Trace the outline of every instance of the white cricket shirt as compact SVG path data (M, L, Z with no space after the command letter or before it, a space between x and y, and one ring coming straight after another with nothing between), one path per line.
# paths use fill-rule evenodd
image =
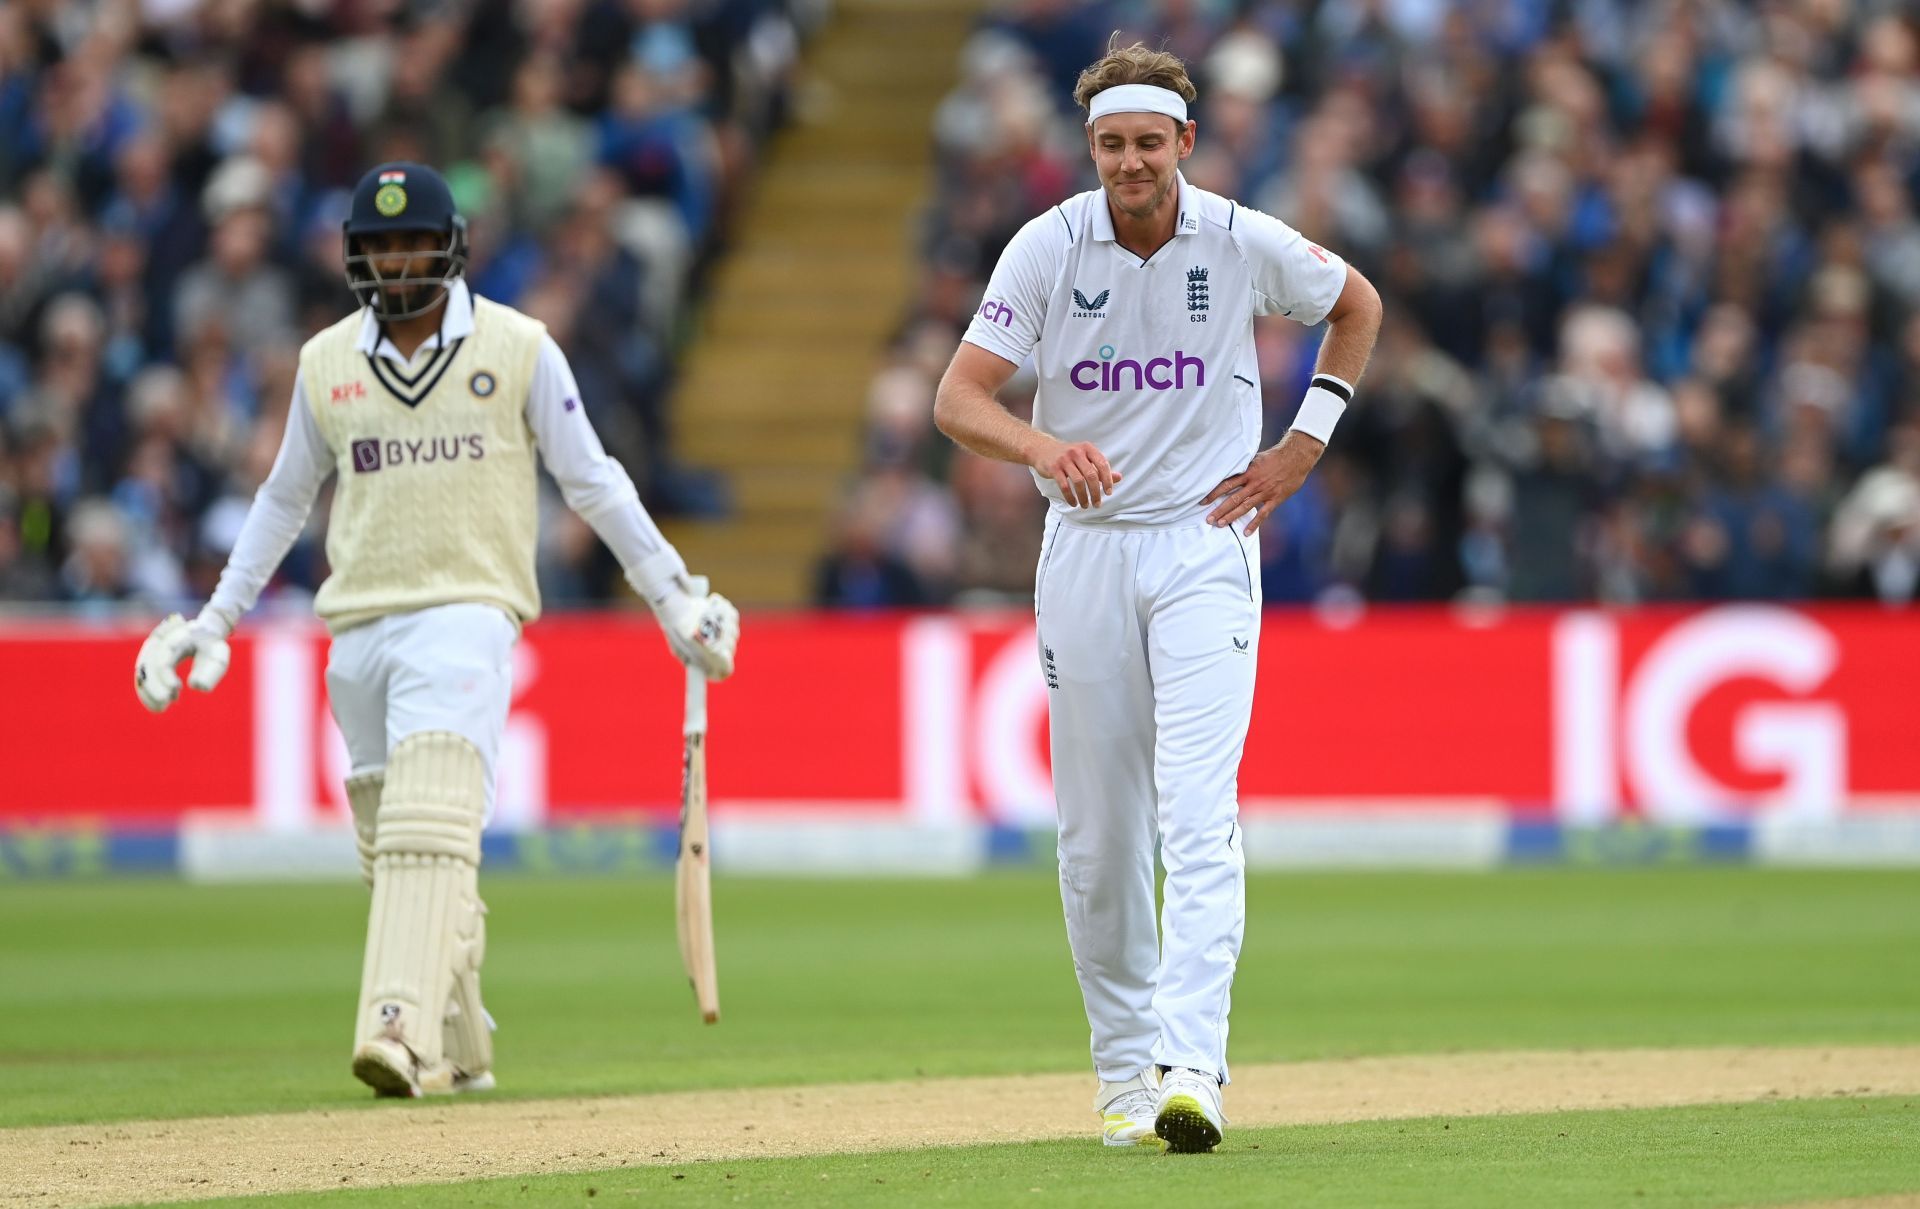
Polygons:
M1345 288L1346 264L1279 220L1188 184L1179 177L1175 236L1144 262L1117 242L1104 190L1081 193L1029 222L1005 248L964 340L1020 366L1032 355L1039 381L1034 426L1063 441L1093 443L1125 478L1097 510L1069 508L1051 478L1035 473L1036 483L1064 518L1076 523L1165 525L1196 522L1206 514L1199 501L1222 479L1245 469L1259 445L1262 426L1253 325L1255 315L1279 314L1311 326L1323 320Z

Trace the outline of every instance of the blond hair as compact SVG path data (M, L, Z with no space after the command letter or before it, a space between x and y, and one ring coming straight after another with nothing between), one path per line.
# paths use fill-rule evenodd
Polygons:
M1073 94L1076 104L1086 110L1094 96L1110 88L1132 84L1150 85L1174 91L1190 104L1197 98L1197 90L1189 78L1185 63L1175 55L1164 51L1156 51L1139 42L1120 48L1117 32L1110 41L1107 54L1080 73Z

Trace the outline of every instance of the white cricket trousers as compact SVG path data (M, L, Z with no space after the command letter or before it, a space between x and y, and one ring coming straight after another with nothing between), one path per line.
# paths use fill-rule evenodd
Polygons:
M391 750L403 739L422 732L449 731L465 737L480 751L486 770L488 813L493 804L496 760L511 700L512 653L519 631L505 612L491 604L459 603L387 615L336 635L331 644L326 677L331 708L345 739L353 775L384 770Z
M1067 520L1051 512L1036 582L1036 613L1042 666L1049 692L1052 764L1059 819L1059 875L1069 941L1090 1027L1092 1059L1101 1080L1121 1083L1154 1064L1208 1071L1225 1080L1230 990L1245 927L1244 861L1237 822L1237 776L1251 713L1259 635L1258 538L1196 522L1169 528L1094 527ZM1165 868L1164 911L1155 931L1155 844Z

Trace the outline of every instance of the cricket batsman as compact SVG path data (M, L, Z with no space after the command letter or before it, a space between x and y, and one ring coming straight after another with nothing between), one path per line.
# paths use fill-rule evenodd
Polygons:
M1039 656L1048 689L1061 889L1068 935L1089 1024L1105 1144L1163 1143L1172 1151L1210 1151L1222 1137L1230 991L1245 924L1244 863L1237 820L1237 773L1249 725L1260 631L1259 527L1315 467L1371 356L1382 305L1365 277L1279 220L1187 184L1177 167L1195 148L1194 88L1180 59L1138 44L1111 50L1079 76L1075 92L1100 185L1032 219L1009 243L936 395L935 419L944 433L975 453L1028 466L1050 503L1035 587ZM1264 451L1253 316L1275 314L1327 329L1311 385L1285 438ZM999 406L995 392L1031 357L1040 382L1029 425ZM1155 844L1165 865L1164 911L1155 922Z
M644 510L625 471L602 451L565 356L541 323L469 291L466 228L444 179L430 167L404 162L379 165L358 183L344 227L346 277L362 307L304 345L279 455L251 507L211 601L191 622L175 614L156 627L137 655L136 692L150 710L166 710L181 690L177 664L193 659L188 685L209 692L227 670L229 635L291 547L327 477L338 474L326 547L331 570L314 603L332 638L326 677L332 711L345 738L352 770L346 786L371 905L352 1060L354 1074L381 1095L406 1097L493 1087L492 1024L479 995L486 909L476 890L482 827L492 803L497 756L510 701L511 648L541 608L535 578L536 450L566 499L619 558L629 583L650 604L676 657L715 680L732 673L739 614L722 595L695 594L684 563Z

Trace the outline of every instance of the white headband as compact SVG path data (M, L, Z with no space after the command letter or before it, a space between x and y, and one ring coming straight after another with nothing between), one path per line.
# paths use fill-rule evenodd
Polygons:
M1179 94L1171 90L1151 85L1131 84L1111 87L1091 97L1087 125L1091 125L1100 118L1114 113L1135 112L1155 113L1171 117L1184 125L1188 119L1186 102Z

